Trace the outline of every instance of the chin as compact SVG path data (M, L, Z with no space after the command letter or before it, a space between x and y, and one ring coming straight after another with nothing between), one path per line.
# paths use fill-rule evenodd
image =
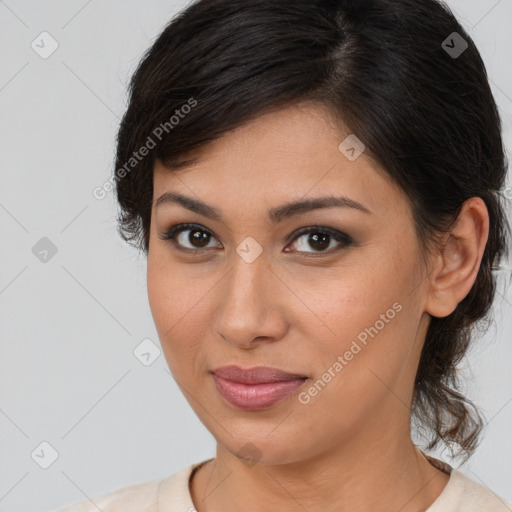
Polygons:
M299 436L290 434L278 433L279 427L270 435L267 433L272 432L278 422L274 422L274 426L263 430L259 427L256 431L252 431L246 427L243 429L243 433L232 428L231 425L223 424L228 432L222 431L220 436L216 435L214 436L220 449L228 451L234 456L249 466L256 464L269 465L281 465L295 463L311 456L306 447L296 441Z

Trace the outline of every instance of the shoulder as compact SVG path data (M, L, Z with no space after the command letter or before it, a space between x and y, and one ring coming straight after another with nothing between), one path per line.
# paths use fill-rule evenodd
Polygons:
M118 489L112 492L95 497L60 510L59 512L98 512L98 510L105 512L152 512L157 510L157 506L159 481L153 481L151 482L141 483Z
M112 492L95 497L60 510L57 512L172 512L177 509L188 512L195 510L192 501L189 489L189 480L193 471L200 466L214 459L213 458L187 466L162 480L157 480L133 485L116 490Z
M165 502L170 505L188 499L188 476L194 466L189 466L178 471L165 479L136 484L121 488L109 493L88 499L60 510L57 512L96 512L100 511L105 512L156 512L160 510L159 503L165 495Z
M456 471L454 476L458 479L463 490L461 495L460 512L512 512L512 504L510 504L502 497L498 495L488 488L474 480L466 476L461 471Z

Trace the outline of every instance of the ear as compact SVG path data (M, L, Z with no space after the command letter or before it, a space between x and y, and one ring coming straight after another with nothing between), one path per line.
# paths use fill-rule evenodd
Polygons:
M460 302L465 298L471 289L476 279L488 237L489 229L489 217L487 208L484 201L479 197L474 197L466 200L449 234L445 237L445 241L438 253L433 257L434 265L429 278L429 289L425 310L434 317L445 317L452 313Z

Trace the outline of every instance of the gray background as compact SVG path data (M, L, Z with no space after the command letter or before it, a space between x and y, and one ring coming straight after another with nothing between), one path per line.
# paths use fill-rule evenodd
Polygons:
M214 439L194 415L168 371L162 354L146 367L132 351L146 338L159 345L146 297L145 260L116 235L116 207L111 193L101 201L94 198L91 191L111 177L116 129L126 104L126 84L138 61L165 24L187 2L122 0L38 1L0 1L0 45L2 53L0 72L0 102L1 168L0 211L2 262L0 269L1 352L0 363L0 512L50 511L131 484L163 478L186 466L215 455ZM511 326L512 294L503 281L511 272L502 271L495 311L496 322L466 360L467 393L482 409L488 421L483 442L470 462L459 469L512 502L512 419ZM502 113L506 146L512 148L512 77L511 48L512 0L460 0L448 2L476 42L487 65L492 87ZM58 42L58 49L45 60L30 45L45 30ZM41 442L49 442L59 456L46 470L53 452ZM49 242L40 240L45 236L58 251L41 252ZM449 461L448 452L437 454Z

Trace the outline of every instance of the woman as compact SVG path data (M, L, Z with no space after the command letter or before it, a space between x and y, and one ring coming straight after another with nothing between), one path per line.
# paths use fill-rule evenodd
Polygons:
M118 134L115 178L121 235L146 253L149 302L170 371L193 409L217 441L216 457L187 467L163 481L134 485L70 508L65 511L246 511L304 510L436 512L512 510L503 498L417 447L410 435L427 432L429 449L444 443L466 461L477 447L484 421L473 404L457 390L457 364L469 348L471 327L490 312L495 290L494 270L507 250L508 228L500 196L507 169L498 114L482 60L473 42L446 6L434 0L202 0L191 5L168 25L144 57L131 81L129 105Z

